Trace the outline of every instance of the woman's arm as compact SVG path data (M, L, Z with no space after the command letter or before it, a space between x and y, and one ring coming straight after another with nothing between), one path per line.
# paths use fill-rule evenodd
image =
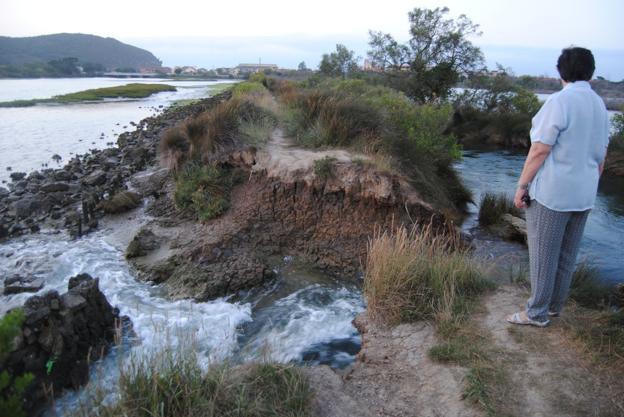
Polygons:
M528 185L533 179L546 158L551 153L552 146L539 142L532 143L523 168L516 193L514 199L515 206L519 208L525 208L526 204L522 200L523 196L528 192Z

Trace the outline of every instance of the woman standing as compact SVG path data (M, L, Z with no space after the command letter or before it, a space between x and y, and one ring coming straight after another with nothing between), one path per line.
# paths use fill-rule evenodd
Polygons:
M530 135L531 146L521 174L514 201L517 208L526 208L527 229L530 265L531 294L525 310L506 317L509 323L543 327L549 324L548 316L558 316L567 297L582 235L589 212L594 205L599 178L603 171L608 143L609 121L604 102L592 89L589 83L595 69L594 57L589 49L575 47L564 49L558 60L557 66L564 88L549 97L533 119Z

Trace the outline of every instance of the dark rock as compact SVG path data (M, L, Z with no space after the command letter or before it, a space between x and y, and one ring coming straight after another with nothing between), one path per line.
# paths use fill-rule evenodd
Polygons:
M151 251L157 249L160 245L160 238L154 234L150 229L142 228L132 240L128 246L126 252L126 257L128 259L137 257L144 256Z
M0 200L1 200L8 196L10 191L3 187L0 187Z
M45 179L45 176L43 175L38 171L34 171L30 173L27 178L30 181L40 181Z
M60 181L70 181L72 178L72 174L64 169L58 169L60 170L55 170L53 176L55 180Z
M61 182L53 182L55 183L50 183L42 185L40 189L44 192L48 193L57 192L61 192L68 191L70 187L67 183Z
M118 310L113 308L99 289L98 281L85 274L71 279L72 286L65 294L60 295L55 291L49 291L42 295L30 297L24 304L24 321L21 334L2 364L16 376L30 371L34 376L34 380L25 393L26 412L30 415L38 415L49 399L48 392L58 396L66 389L76 389L88 381L90 361L97 359L111 346L119 327L123 322L129 329L131 325L127 317L120 318ZM53 365L50 369L46 365L52 359Z
M169 170L165 168L157 170L143 173L139 173L132 178L131 181L132 186L143 196L158 195L163 192L163 189L165 182L169 176Z
M36 292L43 288L44 284L43 279L34 276L24 277L17 275L4 279L4 295L15 294L25 292Z
M83 183L90 186L95 186L104 184L106 181L106 173L101 170L97 170L82 179Z
M13 203L13 209L17 218L25 218L29 216L35 212L38 212L41 208L41 200L33 196L26 196Z
M23 172L14 172L10 174L10 178L14 181L19 181L25 178L27 174Z

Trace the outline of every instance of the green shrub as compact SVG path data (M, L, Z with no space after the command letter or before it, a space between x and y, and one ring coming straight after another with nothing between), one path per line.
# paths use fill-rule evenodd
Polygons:
M19 376L13 376L7 370L0 370L0 416L25 417L26 415L22 407L22 397L24 392L31 383L33 379L33 375L29 373ZM23 313L21 309L14 309L6 314L0 321L0 367L10 351L14 340L21 332L21 325L24 319Z
M332 169L333 165L337 159L326 155L324 158L320 159L314 161L314 171L317 177L322 180L325 181L333 176Z
M264 86L261 82L254 81L246 81L238 83L232 88L233 97L240 98L247 95L256 93L260 93L266 90Z
M341 80L325 79L312 82L308 80L297 87L290 85L283 87L278 83L270 84L288 108L284 116L287 133L301 146L316 147L322 146L348 147L371 154L384 154L394 159L395 164L413 183L422 194L439 207L464 208L466 202L470 200L470 195L454 171L452 163L461 156L460 149L453 136L444 134L452 113L451 105L416 105L402 93L384 86L372 84L360 79Z
M504 194L497 194L486 192L482 197L479 210L478 218L480 226L487 227L500 223L503 215L505 214L509 214L518 217L521 215L520 209L516 208L512 200Z
M180 171L176 174L176 188L174 194L174 200L177 206L181 209L187 209L194 213L198 220L205 221L219 216L229 208L229 194L234 180L233 173L226 169L212 165L205 165L191 162L184 165Z
M608 152L624 152L624 113L620 113L614 115L612 121L613 128L613 132L610 139L609 147ZM624 106L621 110L624 112Z

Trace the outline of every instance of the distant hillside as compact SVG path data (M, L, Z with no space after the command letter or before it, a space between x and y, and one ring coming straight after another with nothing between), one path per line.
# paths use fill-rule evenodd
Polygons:
M16 38L0 36L0 65L20 67L30 64L38 64L70 57L77 58L80 63L100 64L107 70L113 70L119 68L152 69L161 67L161 62L149 51L123 43L115 39L83 34L71 34L64 33L31 37Z

